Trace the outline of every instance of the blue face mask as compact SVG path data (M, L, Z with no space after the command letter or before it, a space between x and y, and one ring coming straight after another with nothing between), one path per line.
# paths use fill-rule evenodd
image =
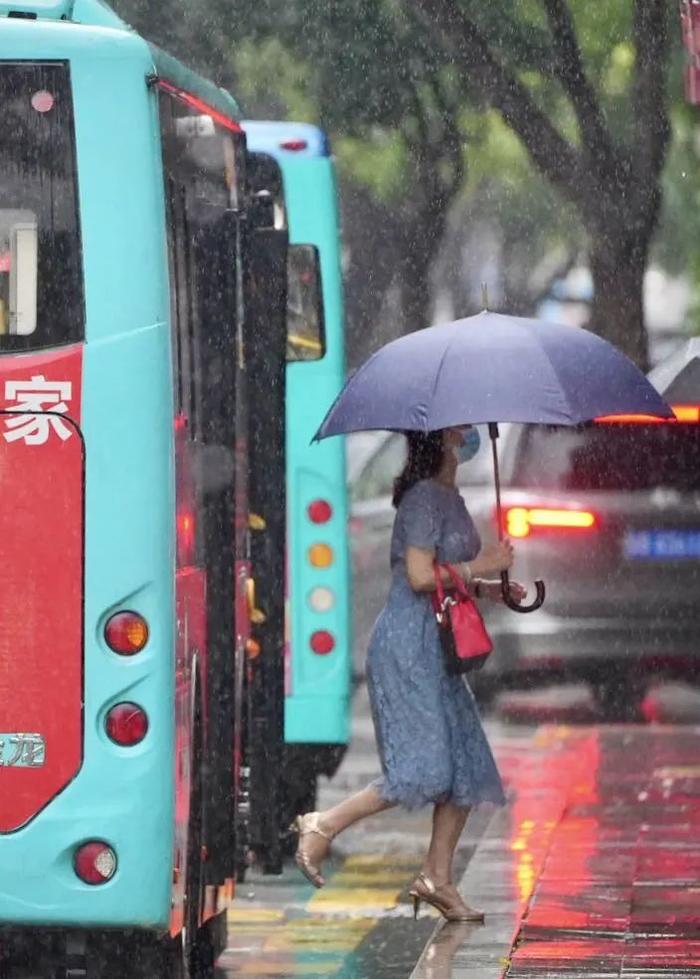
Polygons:
M453 450L460 465L473 459L478 452L481 444L480 432L475 428L470 428L463 432L463 439L462 444Z

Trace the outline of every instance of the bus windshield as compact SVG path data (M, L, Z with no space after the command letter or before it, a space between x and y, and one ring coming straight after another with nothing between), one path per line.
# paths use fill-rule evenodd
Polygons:
M0 274L0 352L31 350L80 340L83 335L83 297L80 236L78 217L72 100L68 67L60 63L4 63L0 63Z

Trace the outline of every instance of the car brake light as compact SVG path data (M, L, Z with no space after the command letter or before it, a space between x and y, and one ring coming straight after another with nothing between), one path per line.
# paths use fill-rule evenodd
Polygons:
M143 650L148 641L149 635L148 625L145 619L137 613L132 611L123 611L115 614L106 623L104 633L107 644L115 653L128 656L136 654Z
M103 884L110 880L115 874L117 867L116 855L113 849L105 843L100 841L91 841L78 848L74 855L74 868L77 875L84 883L95 885Z
M331 504L324 500L319 499L311 502L307 508L307 514L312 523L317 524L324 524L330 521L333 514L333 510Z
M684 405L673 406L674 413L678 422L691 423L700 423L700 406Z
M310 644L312 651L319 655L326 655L332 652L335 647L335 639L331 633L322 630L312 634Z
M131 747L140 743L145 738L148 731L148 718L144 710L136 704L128 702L123 702L115 706L108 712L105 723L106 730L109 737L114 743L124 747Z
M540 507L536 508L510 507L505 511L505 524L507 535L516 538L528 537L534 528L584 530L593 528L596 524L596 516L592 512L585 510Z
M625 414L600 416L594 420L599 424L668 424L681 423L700 423L700 406L694 405L671 405L675 418L662 418L641 414Z

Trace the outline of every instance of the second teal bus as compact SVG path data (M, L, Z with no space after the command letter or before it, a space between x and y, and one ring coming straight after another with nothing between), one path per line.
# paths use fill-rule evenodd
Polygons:
M250 152L273 158L281 172L290 243L317 250L322 281L323 323L310 323L301 312L321 306L309 302L305 292L317 286L312 280L313 263L300 247L289 249L290 263L300 263L288 275L288 359L286 385L286 424L288 563L287 639L284 726L285 749L285 816L314 808L318 775L335 773L350 737L350 700L352 676L352 642L346 492L345 447L343 439L311 444L321 418L340 390L345 376L343 308L340 239L335 167L326 135L315 126L300 123L247 121L243 123Z

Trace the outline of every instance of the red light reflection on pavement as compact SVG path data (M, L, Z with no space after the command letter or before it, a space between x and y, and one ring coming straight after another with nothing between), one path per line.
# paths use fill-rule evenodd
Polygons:
M498 752L502 770L514 799L511 827L512 876L524 912L506 976L512 979L632 976L674 977L700 974L700 730L686 727L619 727L613 728L542 728L534 738L546 756L530 753L535 765L521 757Z

